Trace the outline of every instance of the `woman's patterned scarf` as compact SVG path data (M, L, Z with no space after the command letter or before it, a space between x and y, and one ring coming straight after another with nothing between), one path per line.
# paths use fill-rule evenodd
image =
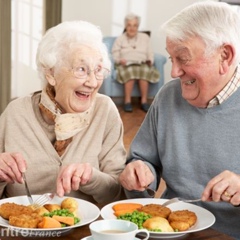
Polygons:
M71 142L74 136L82 130L89 126L93 110L93 104L86 112L76 113L63 113L63 110L59 104L55 100L55 91L52 86L48 84L46 88L42 90L39 106L43 114L45 114L47 117L55 122L55 128L56 140L53 146L61 157L65 151L67 147Z

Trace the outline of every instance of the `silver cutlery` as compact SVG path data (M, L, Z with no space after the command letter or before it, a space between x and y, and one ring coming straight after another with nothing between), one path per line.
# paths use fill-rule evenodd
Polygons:
M196 202L201 201L201 197L200 199L184 199L179 197L175 197L175 198L170 199L165 202L162 204L160 205L165 206L172 204L176 202L182 201L188 203Z
M25 173L22 173L22 175L24 182L25 188L29 202L31 205L33 203L33 199L31 195L30 190L29 190L26 178Z
M41 207L52 200L54 198L55 194L56 193L46 193L42 195L36 199L33 203L31 207L35 210Z

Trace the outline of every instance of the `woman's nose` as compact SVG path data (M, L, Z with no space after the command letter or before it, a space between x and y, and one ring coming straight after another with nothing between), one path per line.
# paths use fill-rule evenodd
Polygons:
M98 83L98 81L95 75L94 71L90 71L92 72L88 72L90 73L88 74L86 84L89 86L94 88L97 87Z

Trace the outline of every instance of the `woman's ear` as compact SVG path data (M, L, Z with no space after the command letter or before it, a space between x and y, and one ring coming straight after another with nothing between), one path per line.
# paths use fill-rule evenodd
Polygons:
M48 82L51 86L55 86L56 82L52 69L48 69L47 71L46 69L45 76Z
M232 63L235 55L235 49L231 46L233 45L227 44L225 44L221 47L220 52L221 50L220 55L220 74L225 74L228 70Z

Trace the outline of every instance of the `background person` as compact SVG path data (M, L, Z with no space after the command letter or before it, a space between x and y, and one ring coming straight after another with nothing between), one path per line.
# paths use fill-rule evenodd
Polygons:
M141 109L147 112L149 108L149 104L147 103L148 97L148 90L149 82L154 83L159 82L159 73L153 65L153 60L154 60L149 37L147 34L138 32L140 21L140 17L136 15L132 14L128 14L125 18L124 22L125 24L125 32L115 40L112 50L112 55L116 64L117 72L117 81L122 84L124 84L124 91L125 95L124 100L124 111L128 112L132 112L133 108L131 102L131 95L135 81L138 80L141 96Z
M166 47L172 62L171 76L178 79L169 82L159 91L144 121L131 145L127 166L120 176L120 181L125 189L128 198L139 197L148 197L144 187L149 185L156 190L161 177L166 181L166 189L161 198L181 197L187 199L197 199L201 197L203 201L196 204L209 210L216 216L216 222L212 227L240 240L240 230L239 226L240 208L233 207L240 204L240 120L240 70L239 66L240 58L240 16L226 3L204 1L192 5L183 10L163 25L166 35Z
M25 195L25 190L22 178L22 172L26 172L31 194L40 194L48 192L56 192L60 197L65 194L93 202L109 202L119 199L121 195L121 187L118 181L118 176L124 167L126 156L123 144L123 125L116 106L109 97L99 94L98 91L110 69L110 62L106 48L102 41L102 34L99 28L87 22L81 21L63 22L48 31L42 39L39 45L37 55L37 67L44 86L42 91L36 92L32 95L20 98L10 102L0 118L0 198Z

